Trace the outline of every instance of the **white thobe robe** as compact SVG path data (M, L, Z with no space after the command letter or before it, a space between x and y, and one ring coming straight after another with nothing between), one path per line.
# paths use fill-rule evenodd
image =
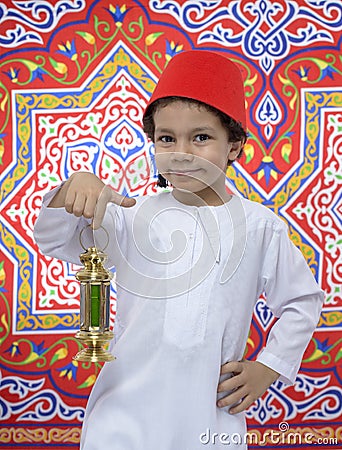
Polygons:
M323 295L301 253L290 241L285 223L263 205L235 196L225 205L196 207L181 204L170 192L155 196L138 198L135 207L121 208L112 204L108 205L103 225L110 235L107 250L109 266L116 265L117 311L114 330L115 340L110 349L117 359L104 365L93 388L88 402L82 433L81 450L191 450L227 448L244 449L246 428L244 414L230 415L226 408L217 408L217 399L228 393L217 394L221 364L243 358L254 307L260 295L265 291L268 306L278 319L272 327L265 346L256 359L280 373L280 379L286 383L293 383L300 365L302 356L319 319ZM80 245L79 233L90 221L68 214L64 208L47 208L52 192L46 198L35 227L35 238L42 252L56 258L79 264ZM105 245L106 235L101 228L93 234L98 247ZM82 232L83 245L91 245L92 232L90 226Z

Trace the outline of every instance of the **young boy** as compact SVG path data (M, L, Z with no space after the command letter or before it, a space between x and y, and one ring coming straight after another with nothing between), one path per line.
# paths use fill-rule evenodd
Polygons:
M61 187L47 195L35 227L35 238L43 253L79 264L79 234L90 222L95 230L102 224L111 237L108 248L109 265L115 265L118 301L115 328L116 341L112 349L118 360L104 366L90 395L83 427L81 449L86 450L195 450L203 448L246 448L244 441L246 429L243 411L265 392L278 377L285 383L294 383L303 353L319 319L323 296L301 254L289 240L285 223L264 206L228 193L225 186L226 167L240 156L246 137L246 125L243 84L239 68L218 52L190 51L176 55L170 62L160 79L143 117L145 131L155 143L156 161L161 183L172 183L172 192L134 199L125 198L114 192L92 173L74 173ZM242 360L254 306L262 291L266 293L268 305L278 320L271 329L266 346L255 361ZM101 229L93 232L95 241L101 241ZM85 231L91 244L91 230L89 226Z

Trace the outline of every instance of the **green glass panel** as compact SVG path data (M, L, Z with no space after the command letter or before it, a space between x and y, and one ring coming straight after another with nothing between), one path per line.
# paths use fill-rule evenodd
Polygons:
M99 327L100 325L100 314L101 292L101 287L102 286L98 285L91 284L91 326L95 327Z

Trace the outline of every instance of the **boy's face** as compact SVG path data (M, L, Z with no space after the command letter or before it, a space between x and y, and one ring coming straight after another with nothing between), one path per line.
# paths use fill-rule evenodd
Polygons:
M242 143L231 143L226 130L217 116L200 105L192 104L185 101L177 101L159 109L154 113L156 163L159 172L171 183L178 194L186 192L194 193L208 204L219 204L226 201L225 176L228 160L234 160L238 156Z

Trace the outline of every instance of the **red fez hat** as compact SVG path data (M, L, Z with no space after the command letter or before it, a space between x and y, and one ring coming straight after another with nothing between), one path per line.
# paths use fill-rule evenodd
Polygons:
M150 105L158 99L172 96L176 96L193 99L214 107L240 123L246 131L246 118L244 88L242 76L238 67L232 61L220 54L214 52L202 50L194 50L176 54L171 60L163 72L160 78L148 104L144 116L148 111Z

